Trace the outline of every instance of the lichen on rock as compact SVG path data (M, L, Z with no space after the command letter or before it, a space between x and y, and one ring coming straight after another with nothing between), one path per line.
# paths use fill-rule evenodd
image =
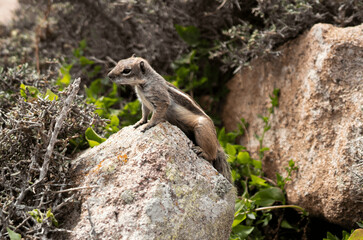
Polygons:
M162 123L144 133L130 126L123 129L110 137L107 141L96 147L87 151L75 159L73 166L76 175L81 186L98 186L92 190L86 189L79 193L82 200L80 212L76 211L79 219L72 224L70 239L80 239L93 231L99 238L108 239L228 239L234 213L235 189L223 176L216 171L210 163L196 155L192 149L192 143L180 129L168 123ZM107 171L107 166L117 164L113 172ZM127 161L119 161L119 155L127 157Z

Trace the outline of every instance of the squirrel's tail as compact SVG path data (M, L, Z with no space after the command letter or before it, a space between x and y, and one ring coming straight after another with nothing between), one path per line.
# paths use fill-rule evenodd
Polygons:
M228 162L227 161L227 156L224 151L222 147L219 147L217 153L217 157L213 163L214 168L220 173L231 183L232 183L232 180L230 166Z

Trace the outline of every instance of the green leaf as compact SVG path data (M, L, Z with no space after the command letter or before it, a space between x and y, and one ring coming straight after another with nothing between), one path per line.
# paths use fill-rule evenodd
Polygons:
M287 229L293 229L297 230L297 228L291 225L287 220L283 220L281 223L281 227Z
M324 240L340 240L338 237L329 232L327 234L327 238L322 239Z
M278 173L276 173L277 185L281 188L283 189L286 183L283 176Z
M120 122L119 119L116 114L112 114L114 115L111 115L109 119L110 119L110 122L107 124L106 129L109 133L115 133L119 131L119 128L118 127Z
M86 89L86 94L88 98L97 98L99 94L101 94L103 91L103 86L101 82L102 79L98 78L91 82L91 84Z
M230 163L234 163L236 160L237 159L236 156L234 156L228 155L227 161Z
M279 88L275 88L273 91L273 95L277 97L279 97L280 93L280 89Z
M112 83L112 90L108 95L108 97L113 98L117 98L117 84L116 83Z
M261 119L262 119L265 124L268 124L269 118L270 117L259 115L257 116Z
M273 96L270 96L272 107L270 108L270 112L272 113L274 112L274 108L279 106L279 99L280 89L277 89L277 88L273 90Z
M275 187L271 187L271 188L264 189L259 191L253 196L252 196L251 200L254 200L256 203L256 205L263 206L269 206L273 205L276 201L283 202L284 202L285 199L284 194L280 188Z
M277 98L271 98L271 103L273 107L278 107L278 105L279 103Z
M106 108L108 108L112 106L119 101L118 100L117 98L104 97L102 97L97 100L95 104L97 105L97 103L102 104L100 105Z
M46 98L51 101L56 100L58 100L58 96L49 89L47 89L46 93L44 95L44 99Z
M263 213L263 215L260 219L256 221L256 225L261 224L262 224L263 227L267 226L271 220L272 218L272 214L270 213L265 212L267 213Z
M82 67L89 65L95 64L93 63L95 62L91 60L83 56L82 55L79 59L80 62Z
M239 212L245 207L244 201L239 199L236 200L235 209L235 216L234 214L235 218Z
M124 106L123 111L119 114L122 116L126 116L130 114L131 115L136 115L140 110L140 102L138 100L134 100L136 101L130 102Z
M63 65L60 69L60 73L61 77L57 80L57 86L58 84L61 88L61 90L65 87L69 85L71 80L71 78L70 71L73 66L73 64L68 64L70 65Z
M242 164L246 164L250 163L251 159L249 153L245 151L246 152L239 152L237 156L237 159L238 163Z
M268 125L264 127L264 132L266 132L271 129L271 125Z
M232 226L232 228L236 226L246 219L246 214L238 214L234 219Z
M270 186L265 182L267 181L257 176L251 174L251 181L252 179L251 184L253 185L257 185L265 187L266 187Z
M363 228L363 221L359 222L356 222L357 225L361 228Z
M83 52L81 53L81 50L78 48L73 51L73 55L78 58L82 55L81 54L83 54Z
M89 146L92 148L100 144L99 142L87 139Z
M121 126L127 126L136 122L141 118L141 112L140 102L137 100L134 101L129 103L125 105L123 109L118 113L118 115L120 118L121 122Z
M262 169L262 162L259 160L252 159L252 165L257 169Z
M35 87L31 86L27 86L27 90L28 89L31 96L33 97L37 97L39 93L39 90Z
M94 66L92 71L88 72L87 74L89 78L93 78L102 70L102 66L98 65Z
M226 147L225 149L227 154L231 156L235 156L237 151L236 150L236 149L232 144L228 143L227 142Z
M87 43L85 39L81 40L79 43L79 47L74 50L73 55L78 58L82 56L85 48L87 47Z
M8 227L7 226L7 230L10 240L21 240L21 235L13 231Z
M232 232L238 236L239 238L244 239L248 237L248 235L250 235L254 229L254 227L241 225L238 225L233 228L232 227Z
M53 215L54 216L52 212L51 213L51 209L48 209L47 213L46 211L46 217L48 218L52 216Z
M218 132L218 140L221 142L225 142L225 129L223 126Z
M43 221L43 216L42 211L41 213L39 209L33 209L32 211L28 212L30 216L31 215L38 223L42 223Z
M241 136L245 133L245 127L241 124L239 122L238 127L238 135Z
M264 153L262 152L268 151L271 149L267 147L264 147L260 149L259 152Z
M236 180L241 178L241 176L236 170L232 169L231 172L232 177L233 181L237 181Z
M52 214L51 209L47 209L49 210L46 212L46 217L50 219L51 219L52 223L55 227L58 227L58 222L55 217L53 213Z
M342 238L340 239L344 240L348 240L351 234L344 230L342 232ZM361 239L363 238L358 238ZM353 231L352 232L353 234Z
M201 78L197 81L194 81L193 84L193 88L199 87L200 86L207 82L208 82L208 78L207 77L203 77Z
M35 87L27 85L21 84L20 87L20 95L26 100L27 100L27 96L26 92L28 91L30 95L32 98L36 98L38 96L39 92L39 90Z
M179 82L184 81L182 80L187 79L189 75L191 70L190 69L190 68L185 67L181 67L176 71L178 86L180 85Z
M21 82L20 89L20 95L25 99L27 99L27 96L25 90L26 90L26 86L22 83Z
M256 219L255 213L251 212L253 213L248 213L247 216L249 219L254 220Z
M83 50L87 47L87 41L84 39L80 41L79 46L80 49Z
M86 139L88 142L91 148L92 147L93 147L98 145L106 140L106 139L99 136L92 128L88 128L85 133Z
M110 120L111 120L110 123L111 126L116 126L116 128L119 124L119 117L118 119L117 115L111 115Z
M177 24L176 23L175 28L179 36L189 45L193 47L197 46L200 42L200 33L199 29L193 26L182 26Z
M225 135L227 136L227 141L230 142L234 142L238 135L238 133L236 132L229 132Z
M191 64L196 54L196 50L192 50L192 51L185 55L175 61L176 64L179 65L187 64Z
M295 163L292 159L288 161L290 162L288 163L290 168L294 168L295 164Z

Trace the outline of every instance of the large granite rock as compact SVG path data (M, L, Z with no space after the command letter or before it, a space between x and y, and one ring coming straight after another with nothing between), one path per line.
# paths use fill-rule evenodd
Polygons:
M180 129L167 123L162 123L144 133L130 126L125 128L113 135L105 142L85 152L75 160L74 167L80 186L90 186L94 188L85 189L80 193L81 201L81 207L70 215L74 220L69 239L83 239L87 236L93 236L99 239L123 239L128 240L151 239L228 239L234 214L235 192L234 187L205 160L198 157L192 150L192 143Z
M270 178L275 179L275 172L283 173L291 158L299 165L298 175L293 176L293 181L287 188L288 201L306 208L314 216L323 217L334 223L349 226L362 219L363 213L363 61L363 25L345 28L340 28L325 24L317 24L309 31L281 47L281 56L274 59L258 59L252 62L251 66L243 68L228 84L229 92L223 114L223 119L229 131L236 128L238 120L243 117L250 123L249 134L241 140L241 144L256 152L259 143L253 136L254 132L261 133L263 123L257 118L257 114L266 114L266 109L270 106L269 96L275 88L281 88L280 105L272 119L272 129L266 134L265 145L272 148L263 162L264 168Z

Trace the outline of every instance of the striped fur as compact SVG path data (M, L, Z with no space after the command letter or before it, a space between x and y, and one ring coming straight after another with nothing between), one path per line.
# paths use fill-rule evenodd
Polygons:
M201 156L213 164L218 171L231 182L230 167L226 160L226 156L217 139L214 123L198 104L188 95L169 83L152 68L147 61L141 58L132 57L118 62L114 69L108 74L109 78L118 84L126 84L134 86L137 95L142 105L142 109L143 115L141 120L134 125L135 128L141 127L142 132L146 131L160 122L167 121L174 125L178 126L192 141L202 149ZM152 111L152 117L148 122L148 116Z

